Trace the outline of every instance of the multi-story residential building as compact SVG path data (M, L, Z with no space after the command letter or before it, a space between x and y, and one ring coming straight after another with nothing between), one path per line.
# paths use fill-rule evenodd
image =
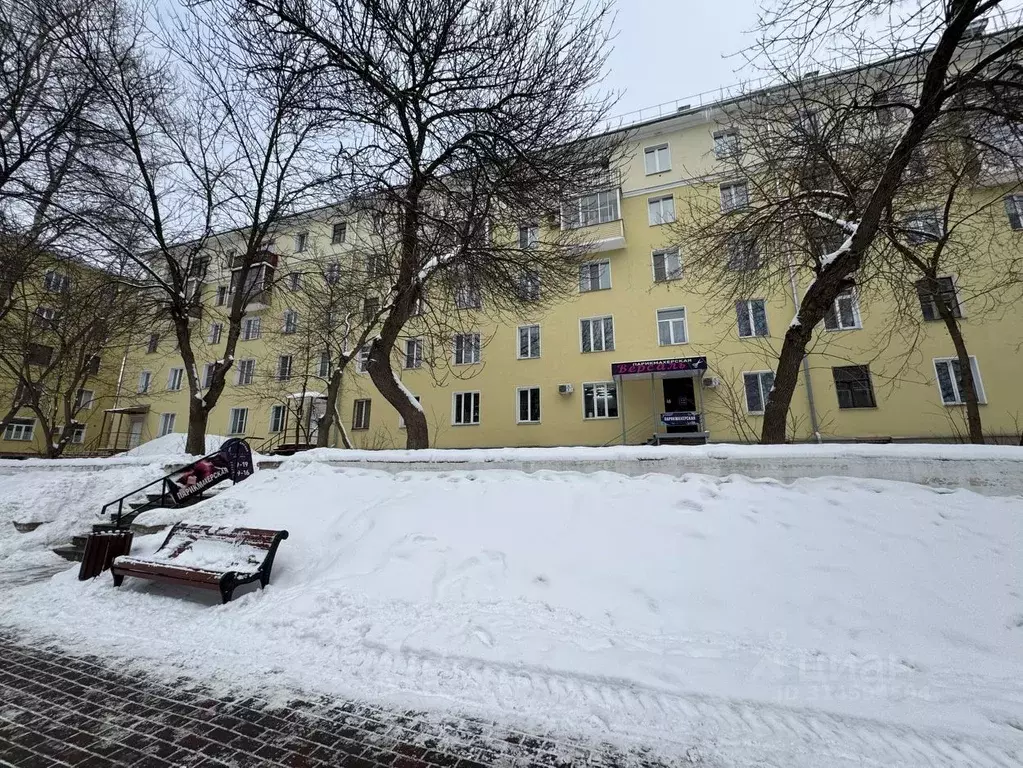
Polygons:
M495 317L470 294L456 296L465 326L450 339L417 338L413 327L399 352L402 384L420 400L436 447L469 447L640 444L653 440L755 441L782 337L796 313L795 298L804 287L794 282L790 290L754 293L723 307L687 273L686 243L677 244L671 225L694 195L713 189L725 207L743 206L748 190L722 171L718 157L734 136L720 104L679 110L626 128L630 148L604 188L564 206L561 225L583 229L591 247L574 296L541 311L525 300L517 316ZM911 341L891 331L897 297L873 298L866 304L853 291L840 298L818 333L792 404L790 433L793 440L955 440L963 431L963 400L954 349L926 292L912 297L919 307L919 323ZM339 210L322 210L294 219L293 230L280 237L253 278L266 287L249 305L229 385L209 421L209 433L251 437L257 445L291 429L289 399L303 401L302 416L308 423L324 410L322 371L305 364L303 377L297 371L301 350L288 351L288 338L303 321L289 301L290 292L317 288L302 276L301 261L311 251L335 256L341 271L360 259L359 237L366 223ZM1023 312L1016 302L972 321L970 302L955 292L966 275L941 276L957 309L974 363L986 433L994 439L1018 440L1023 411L1018 395ZM126 358L115 432L131 434L131 442L186 429L188 391L173 339L154 332L136 340ZM338 410L355 447L404 447L403 425L356 360L346 374ZM226 305L232 290L230 263L209 269L201 324L211 362L223 344ZM1004 188L1005 214L991 219L990 248L1018 255L1023 222L1023 198ZM276 396L268 396L260 381L277 381ZM527 228L519 235L527 242L536 235Z

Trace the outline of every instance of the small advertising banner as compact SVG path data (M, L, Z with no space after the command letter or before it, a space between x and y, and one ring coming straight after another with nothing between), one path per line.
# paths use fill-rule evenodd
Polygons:
M638 361L611 363L611 376L646 374L698 371L707 371L707 358L702 357L692 357L657 360Z
M661 414L661 421L667 426L685 426L687 427L694 426L698 427L700 422L700 414L696 412L670 412Z
M224 442L219 452L203 458L167 478L167 487L175 504L179 504L226 479L231 479L236 483L253 474L253 463L250 448L244 440L234 438Z

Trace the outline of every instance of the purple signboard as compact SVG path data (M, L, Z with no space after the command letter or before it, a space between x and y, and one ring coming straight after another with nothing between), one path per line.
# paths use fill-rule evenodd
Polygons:
M700 414L696 412L668 412L661 414L661 422L667 426L684 426L688 427L700 425Z
M611 367L611 375L615 376L635 374L643 374L681 371L707 371L707 357L688 357L663 360L655 360L613 363Z

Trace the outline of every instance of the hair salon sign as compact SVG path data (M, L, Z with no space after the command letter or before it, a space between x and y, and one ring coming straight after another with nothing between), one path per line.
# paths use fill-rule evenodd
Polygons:
M682 358L615 363L611 364L611 376L694 371L707 371L707 357L687 357Z

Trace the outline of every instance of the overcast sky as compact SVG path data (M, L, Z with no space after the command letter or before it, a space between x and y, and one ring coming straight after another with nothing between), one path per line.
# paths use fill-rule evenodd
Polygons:
M730 57L752 42L749 32L755 24L758 2L752 0L618 0L617 35L609 62L608 87L624 92L615 113L620 114L732 84L743 78L735 72L743 63L739 57Z

